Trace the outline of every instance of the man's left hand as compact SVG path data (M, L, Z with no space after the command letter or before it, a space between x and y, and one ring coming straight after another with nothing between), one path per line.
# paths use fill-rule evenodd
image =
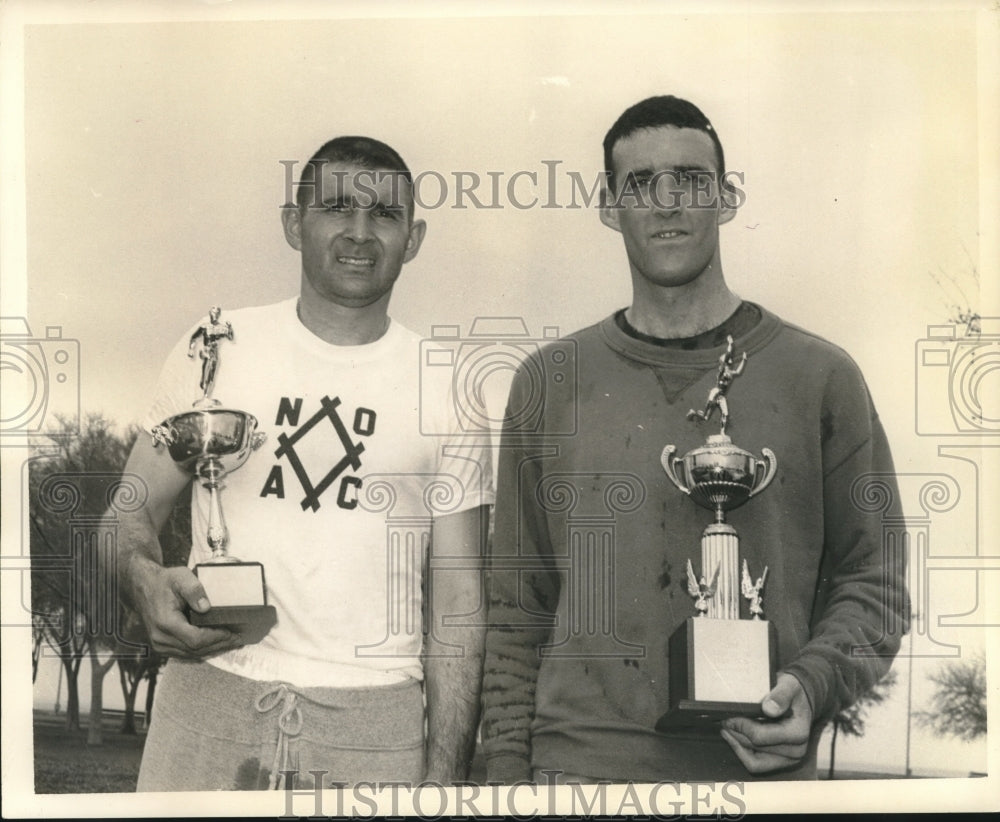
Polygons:
M807 697L798 680L790 674L779 674L776 685L762 701L762 710L768 720L755 720L747 718L731 718L724 721L721 734L750 773L758 774L792 767L800 762L806 754L812 721L812 713Z

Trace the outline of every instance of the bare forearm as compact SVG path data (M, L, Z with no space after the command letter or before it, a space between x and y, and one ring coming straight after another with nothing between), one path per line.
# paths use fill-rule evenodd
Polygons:
M428 719L428 732L426 746L426 779L441 784L448 784L466 779L474 750L480 710L480 694L485 630L481 628L450 629L448 641L460 647L438 647L429 651L424 664ZM444 656L442 654L464 652L462 657Z
M162 567L163 563L162 549L158 536L150 519L142 510L122 517L117 524L116 566L115 571L120 591L128 603L134 607L142 594L140 583L144 569L148 569L150 562Z
M194 627L187 619L189 609L205 612L210 606L203 588L193 573L185 567L165 568L159 535L178 496L190 480L172 461L168 455L159 453L147 440L140 438L133 449L125 473L141 479L147 491L145 503L137 510L127 514L118 521L114 572L120 594L140 615L145 625L150 644L158 652L173 656L199 657L237 646L241 637L229 630Z

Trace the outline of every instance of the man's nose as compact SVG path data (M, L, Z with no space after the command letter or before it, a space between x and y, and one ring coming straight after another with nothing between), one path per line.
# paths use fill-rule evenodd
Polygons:
M371 222L371 215L369 209L359 208L354 208L347 230L347 235L353 240L358 243L364 242L372 237Z
M648 193L648 203L653 210L664 215L669 215L682 210L688 205L687 191L677 182L675 178L665 174L657 180L657 184L651 187Z

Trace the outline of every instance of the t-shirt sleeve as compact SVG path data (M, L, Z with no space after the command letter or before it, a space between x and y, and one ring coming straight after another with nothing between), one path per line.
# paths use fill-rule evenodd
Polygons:
M190 340L198 325L193 325L187 334L180 339L171 351L165 361L158 378L151 405L141 422L142 428L148 432L171 416L188 411L203 394L200 388L201 370L201 360L196 354L193 358L188 356Z
M494 493L490 439L488 434L467 434L450 438L440 446L439 465L435 478L427 490L427 504L434 516L439 516L456 513L484 505L493 505Z
M437 467L432 481L425 489L425 503L434 517L457 513L473 508L495 503L491 433L486 426L472 425L455 412L453 386L446 384L427 382L423 387L435 389L437 408L436 421L433 426L444 435L434 437L437 447ZM421 393L421 402L430 401L426 390Z

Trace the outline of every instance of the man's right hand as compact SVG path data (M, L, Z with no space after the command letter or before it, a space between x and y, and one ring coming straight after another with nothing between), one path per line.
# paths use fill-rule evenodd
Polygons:
M145 623L151 646L158 652L169 656L198 658L241 646L243 642L239 634L223 628L202 628L191 625L185 614L186 607L202 613L207 611L210 605L203 588L195 574L186 567L167 568L146 557L134 557L129 572L133 602Z

